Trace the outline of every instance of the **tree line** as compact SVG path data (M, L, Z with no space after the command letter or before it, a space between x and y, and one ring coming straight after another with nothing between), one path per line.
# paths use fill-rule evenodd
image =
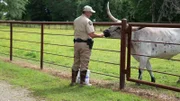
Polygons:
M106 13L106 8L107 2L110 2L110 8L113 15L119 19L125 18L129 21L138 22L180 22L180 0L0 0L0 19L3 20L14 20L35 21L73 21L77 16L81 15L82 11L82 9L85 5L89 5L93 7L93 8L96 12L97 13L93 15L91 19L94 21L110 21Z

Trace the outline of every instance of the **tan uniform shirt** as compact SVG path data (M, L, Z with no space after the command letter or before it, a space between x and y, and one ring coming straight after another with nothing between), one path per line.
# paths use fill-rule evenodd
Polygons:
M74 22L74 33L75 39L80 38L84 40L88 40L86 39L91 38L87 35L89 34L93 32L94 32L94 27L92 21L83 14L82 15L75 19Z

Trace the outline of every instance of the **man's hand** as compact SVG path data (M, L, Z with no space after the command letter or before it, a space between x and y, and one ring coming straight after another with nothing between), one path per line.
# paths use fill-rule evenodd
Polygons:
M99 35L102 39L104 36L104 34L99 34Z
M103 38L104 36L104 34L96 34L93 32L94 33L89 33L89 36L92 38Z

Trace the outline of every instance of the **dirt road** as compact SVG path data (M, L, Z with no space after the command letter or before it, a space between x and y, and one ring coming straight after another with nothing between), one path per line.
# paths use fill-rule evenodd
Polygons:
M32 93L26 89L18 87L13 86L8 83L4 81L0 81L0 101L38 101L38 100L32 97L30 93Z

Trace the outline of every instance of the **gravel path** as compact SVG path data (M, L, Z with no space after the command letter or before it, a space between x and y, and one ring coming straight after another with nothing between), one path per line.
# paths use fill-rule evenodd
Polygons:
M30 94L31 92L26 89L18 87L15 87L11 85L4 81L0 81L0 101L37 101L36 99L29 95L32 95Z

